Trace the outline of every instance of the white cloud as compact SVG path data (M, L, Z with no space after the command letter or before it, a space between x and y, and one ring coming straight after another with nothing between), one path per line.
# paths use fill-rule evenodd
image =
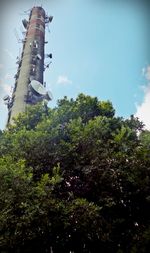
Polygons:
M143 102L139 105L137 105L137 111L135 115L137 117L145 124L146 129L150 130L150 67L149 65L145 71L145 76L148 82L148 85L146 86L144 86L144 97Z
M57 84L64 84L62 85L72 84L72 81L70 80L69 79L66 75L60 75L59 77L58 75Z
M135 115L137 117L142 121L143 121L147 129L150 130L150 85L149 85L146 90L145 92L144 101L140 104L142 105L137 105L137 111Z

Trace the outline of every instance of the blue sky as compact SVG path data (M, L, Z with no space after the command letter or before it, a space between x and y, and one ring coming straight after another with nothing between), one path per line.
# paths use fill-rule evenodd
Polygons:
M124 1L110 0L106 1L102 0L53 0L37 1L31 0L21 1L17 0L11 1L5 0L1 5L0 17L2 34L3 38L0 45L0 53L1 53L0 66L0 130L5 127L7 116L7 108L3 104L2 98L5 94L9 93L14 83L14 75L17 69L16 58L21 51L22 45L18 43L13 31L16 29L20 38L23 38L21 31L23 28L21 22L22 18L28 18L28 15L22 15L25 11L30 9L35 5L42 5L47 13L55 17L49 27L51 32L46 31L46 38L49 42L46 47L45 53L53 53L53 61L49 68L45 72L45 80L47 84L47 88L52 91L54 99L48 106L55 106L57 100L64 96L75 97L82 92L92 96L96 96L102 100L110 100L116 110L116 115L128 117L132 114L136 115L145 122L148 129L150 126L150 120L148 116L150 103L150 90L149 85L150 79L149 75L150 71L150 51L148 46L150 43L150 38L148 8L146 1Z

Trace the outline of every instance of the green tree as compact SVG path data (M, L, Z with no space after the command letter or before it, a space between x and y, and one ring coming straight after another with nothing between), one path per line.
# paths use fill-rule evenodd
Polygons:
M65 97L58 101L58 105L52 109L46 108L41 104L29 107L27 112L19 115L14 124L0 134L0 155L1 213L0 217L1 227L0 234L2 250L6 252L50 252L52 248L54 253L63 252L110 252L114 253L129 252L135 253L146 252L149 246L149 233L150 221L149 217L150 199L150 165L149 132L143 130L143 123L132 116L126 120L120 117L116 117L113 106L109 101L105 102L92 97L81 94L75 100Z

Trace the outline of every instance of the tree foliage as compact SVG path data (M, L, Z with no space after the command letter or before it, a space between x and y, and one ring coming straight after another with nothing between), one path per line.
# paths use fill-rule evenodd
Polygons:
M92 97L81 94L75 100L65 97L59 101L56 108L51 109L39 104L28 108L27 112L18 116L15 120L15 124L11 126L6 130L0 133L0 232L0 244L1 252L53 252L105 252L120 253L128 252L135 253L148 252L150 245L150 221L149 217L150 203L150 133L143 130L143 125L138 119L133 117L126 120L120 117L116 117L113 106L109 101L105 102Z

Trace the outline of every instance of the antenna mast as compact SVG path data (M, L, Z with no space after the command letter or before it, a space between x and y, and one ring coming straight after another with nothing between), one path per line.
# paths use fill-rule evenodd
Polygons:
M43 75L45 67L44 62L44 56L45 34L45 27L48 23L52 21L52 16L48 17L45 13L44 9L41 7L33 7L30 12L28 21L25 19L22 20L23 25L26 30L25 34L25 38L21 41L23 43L23 47L21 57L18 57L18 68L17 72L15 76L15 83L13 91L12 96L5 96L4 101L8 108L8 118L7 125L13 123L13 119L20 113L25 112L28 106L29 105L33 105L45 99L47 100L51 100L52 96L50 92L45 90L45 84L43 81ZM16 29L14 31L18 42L20 42L19 36L18 35Z

